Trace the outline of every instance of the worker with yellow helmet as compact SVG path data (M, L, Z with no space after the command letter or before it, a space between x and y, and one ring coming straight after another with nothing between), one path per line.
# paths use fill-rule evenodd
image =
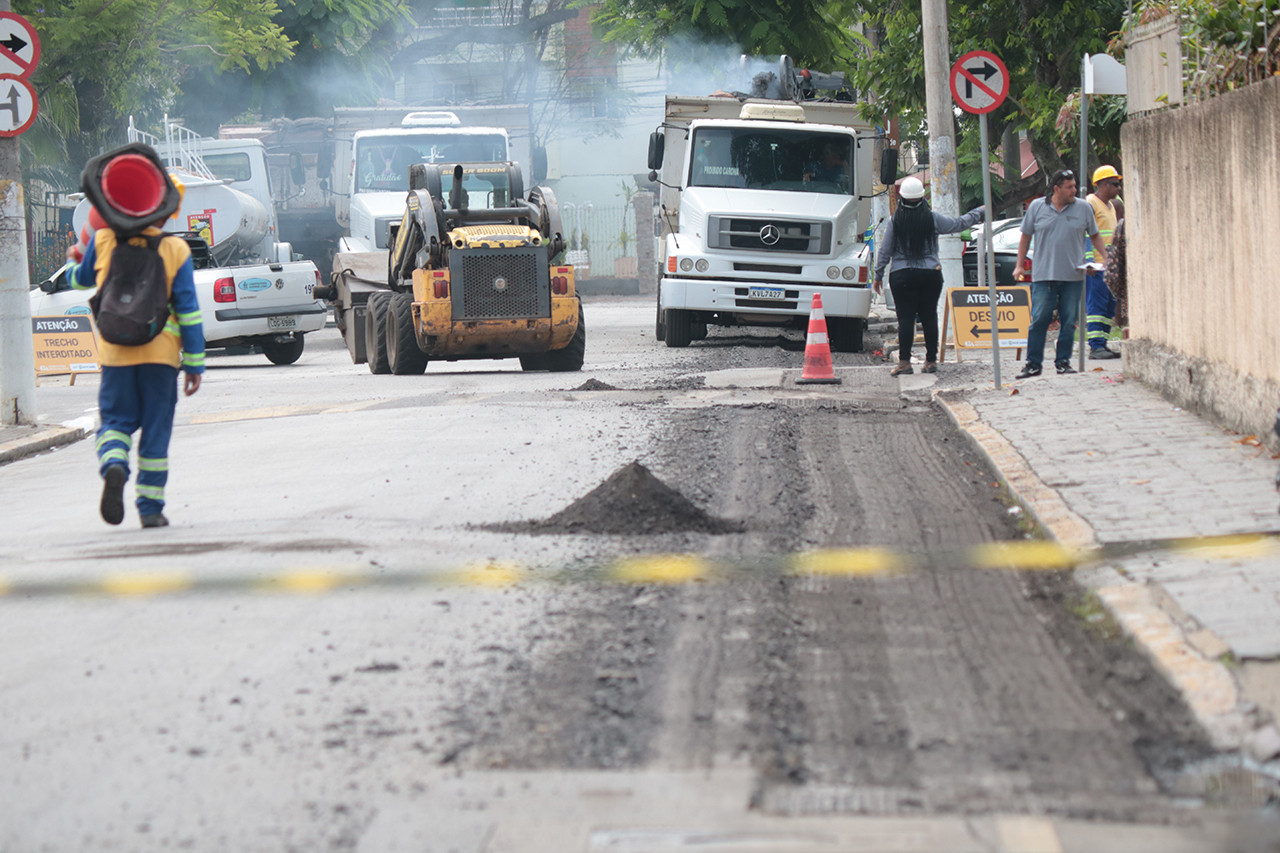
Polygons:
M1113 335L1116 301L1114 296L1106 286L1102 272L1089 272L1086 277L1086 313L1087 337L1090 350L1089 359L1116 359L1121 354L1107 347L1107 342ZM1119 196L1122 178L1118 171L1111 165L1104 165L1093 171L1092 180L1095 190L1086 197L1092 207L1101 240L1109 249L1113 240L1117 223L1117 211L1115 201ZM1085 258L1092 261L1092 248Z

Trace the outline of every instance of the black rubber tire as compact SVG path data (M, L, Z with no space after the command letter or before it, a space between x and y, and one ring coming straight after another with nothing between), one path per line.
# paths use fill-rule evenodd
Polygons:
M709 333L708 324L704 322L693 322L691 325L691 339L697 341L706 339Z
M829 338L833 352L852 353L862 352L863 348L863 339L866 326L866 320L862 318L837 317L827 319Z
M390 294L385 292L376 292L369 295L366 303L365 330L365 339L367 362L370 372L374 374L390 374L390 367L386 343L386 328Z
M269 361L276 365L290 365L298 361L303 352L305 339L303 335L295 333L289 342L285 343L273 341L262 343L263 352Z
M519 357L522 370L527 372L536 371L543 371L548 369L544 352L535 354L523 355Z
M666 328L665 341L666 345L671 348L680 348L687 347L692 340L693 327L692 316L690 312L682 309L667 309L665 323Z
M396 375L419 375L424 372L428 362L426 354L422 352L417 343L412 316L412 296L407 293L396 293L391 296L386 317L386 345L390 372Z
M578 322L576 331L568 345L562 349L550 351L542 355L546 369L555 372L576 372L582 369L585 359L586 332L584 316L580 299L578 305Z

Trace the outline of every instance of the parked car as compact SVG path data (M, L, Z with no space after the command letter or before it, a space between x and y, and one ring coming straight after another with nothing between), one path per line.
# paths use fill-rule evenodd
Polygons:
M319 282L319 275L313 264L249 264L231 267L218 267L212 263L208 246L198 234L187 232L178 234L192 247L193 275L201 311L206 350L256 345L273 364L293 364L303 353L304 334L324 328L327 310L324 304L311 298L312 291ZM93 291L72 289L70 279L75 263L67 263L50 277L30 288L31 316L91 314L88 302Z
M994 256L997 286L1013 286L1020 284L1014 278L1018 247L1022 235L1020 230L1021 218L998 220L993 222L991 240ZM962 253L963 278L965 286L978 286L978 239L981 234L980 225L973 230L974 239L965 243ZM1028 259L1033 255L1029 248Z

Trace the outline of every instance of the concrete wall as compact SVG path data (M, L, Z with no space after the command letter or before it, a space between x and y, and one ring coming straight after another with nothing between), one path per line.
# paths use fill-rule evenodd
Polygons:
M1150 23L1137 25L1126 39L1125 64L1127 91L1127 110L1131 115L1181 103L1183 96L1181 74L1182 70L1181 41L1178 17L1171 14Z
M1200 103L1129 120L1122 132L1131 326L1125 370L1185 407L1277 445L1271 429L1280 400L1280 131L1280 77Z

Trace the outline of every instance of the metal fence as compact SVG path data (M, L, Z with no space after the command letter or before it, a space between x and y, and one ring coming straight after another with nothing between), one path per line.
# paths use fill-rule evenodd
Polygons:
M436 8L427 20L417 29L425 30L449 29L463 27L502 27L512 25L518 12L510 6L482 6L480 7L460 7Z
M575 265L577 277L585 278L635 277L636 243L635 217L631 205L618 203L608 204L596 204L592 202L562 202L560 206L562 224L569 247L565 261ZM630 259L619 262L620 258Z
M1188 103L1205 100L1245 85L1267 79L1280 71L1280 0L1191 0L1184 3L1165 6L1153 4L1141 13L1140 21L1157 20L1159 12L1165 9L1176 17L1181 36L1184 101Z
M30 283L35 284L48 278L66 262L66 249L77 241L71 226L71 209L54 204L54 194L47 193L41 198L29 198L26 208L28 242L27 246Z

